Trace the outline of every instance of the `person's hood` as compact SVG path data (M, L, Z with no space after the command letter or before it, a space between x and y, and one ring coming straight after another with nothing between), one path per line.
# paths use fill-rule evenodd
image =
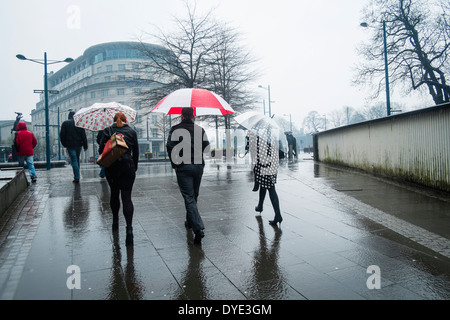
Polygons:
M68 119L73 119L73 117L75 113L74 111L70 111L68 117Z
M25 122L22 121L18 123L17 127L17 131L23 130L27 130L27 127Z

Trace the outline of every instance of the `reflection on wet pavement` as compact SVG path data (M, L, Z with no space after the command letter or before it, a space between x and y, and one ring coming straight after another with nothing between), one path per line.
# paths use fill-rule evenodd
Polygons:
M269 201L260 215L254 211L258 196L253 190L252 174L247 163L208 163L203 178L198 204L206 228L202 246L194 245L192 232L184 227L185 209L173 172L168 163L153 163L140 165L133 193L135 211L133 222L135 244L131 248L125 246L125 220L120 214L118 232L111 232L112 217L109 205L109 189L106 180L98 177L99 167L92 165L83 165L81 182L78 186L71 183L70 167L41 172L42 179L29 190L29 194L39 194L46 207L41 211L37 231L27 240L10 239L0 243L0 275L0 298L12 296L16 299L42 299L181 300L230 300L381 299L450 299L450 260L444 253L434 252L432 247L386 227L383 221L371 218L369 214L376 213L383 218L391 216L426 230L440 239L445 237L448 245L448 202L364 175L315 163L311 160L281 163L277 188L284 222L282 227L274 227L268 224L274 213ZM366 284L368 276L367 267L377 264L381 270L382 290L369 290ZM80 266L81 289L68 289L66 282L68 278L67 267L73 265ZM30 247L26 254L11 254L11 242ZM14 267L21 264L23 272L14 280Z

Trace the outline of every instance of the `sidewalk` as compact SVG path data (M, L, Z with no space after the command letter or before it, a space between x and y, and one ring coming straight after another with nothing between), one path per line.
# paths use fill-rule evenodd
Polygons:
M184 226L184 204L176 183L176 178L168 163L140 163L133 194L135 210L133 225L135 242L132 248L125 247L125 220L120 216L118 236L111 232L112 217L109 207L109 189L106 180L98 177L99 167L91 164L83 165L80 185L73 184L71 166L38 171L38 181L16 200L0 219L0 299L9 300L34 299L75 300L389 300L446 300L450 298L450 256L449 223L450 201L445 197L386 182L369 176L315 163L305 157L294 163L281 162L277 186L284 221L279 229L268 224L274 215L268 195L261 216L254 211L259 194L252 192L253 182L249 165L243 160L230 164L207 162L198 203L206 228L201 247L193 244L193 235Z

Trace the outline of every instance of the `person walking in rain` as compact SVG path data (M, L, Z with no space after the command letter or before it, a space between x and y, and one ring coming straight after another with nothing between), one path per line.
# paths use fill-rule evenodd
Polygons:
M70 111L67 119L62 123L60 133L60 140L62 145L66 148L71 160L74 178L73 183L79 183L80 177L80 156L82 148L86 151L88 148L87 138L86 136L85 129L80 127L75 126L75 123L73 117L75 113L74 111Z
M37 180L34 164L34 149L37 144L37 140L33 133L27 130L27 127L25 122L22 121L17 124L17 133L15 141L16 151L18 158L18 163L19 167L24 167L24 161L26 161L28 170L30 174L31 180L34 184Z
M186 210L186 217L185 226L192 229L195 235L194 239L194 243L199 244L204 236L204 225L198 210L197 203L198 196L205 163L203 154L209 143L205 130L193 122L194 116L193 109L189 107L184 107L181 112L181 123L173 126L170 130L168 137L166 146L170 161L172 166L175 170L180 191L184 199Z
M291 132L289 131L290 132L285 132L286 138L288 145L288 160L291 161L293 160L294 150L294 145L296 145L296 141Z
M103 130L100 130L97 135L96 140L98 145L100 146L101 141L103 136ZM105 167L101 166L100 167L100 171L99 175L101 178L105 178Z
M122 134L125 141L128 147L127 151L115 162L109 167L105 168L105 175L111 190L110 195L110 205L113 216L112 231L118 231L120 203L120 196L122 200L123 212L126 223L126 245L130 246L134 244L134 238L132 225L134 212L134 206L132 200L132 190L135 180L138 167L139 153L139 148L137 134L135 130L127 124L126 116L120 112L114 116L114 122L112 126L104 129L99 146L99 154L102 154L104 148L106 143L114 133Z
M277 131L269 126L249 130L249 148L252 161L255 182L253 191L259 191L259 200L255 210L260 213L263 211L263 205L267 191L269 192L269 195L275 214L274 220L269 220L269 224L276 226L278 222L281 226L282 219L278 196L275 187L277 180L277 175L279 163L278 136Z

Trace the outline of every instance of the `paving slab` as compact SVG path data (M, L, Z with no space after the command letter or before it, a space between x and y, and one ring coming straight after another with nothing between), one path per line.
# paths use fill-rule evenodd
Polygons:
M268 196L261 214L254 212L259 193L252 192L253 182L248 159L237 159L229 163L208 160L201 186L198 205L205 224L205 236L200 246L193 243L193 233L184 226L185 212L184 203L176 183L176 177L168 162L140 164L133 192L134 212L133 226L135 243L133 247L125 247L125 222L121 213L118 233L111 232L112 217L109 205L109 188L105 179L99 178L99 167L94 164L83 164L80 184L73 184L71 166L38 170L38 182L29 186L12 204L0 220L0 300L140 300L195 301L275 301L336 300L446 300L450 298L450 242L449 237L450 197L444 194L400 184L354 171L314 162L307 153L294 162L281 161L277 186L283 218L280 228L267 224L275 216ZM370 271L373 266L377 267L378 273Z

